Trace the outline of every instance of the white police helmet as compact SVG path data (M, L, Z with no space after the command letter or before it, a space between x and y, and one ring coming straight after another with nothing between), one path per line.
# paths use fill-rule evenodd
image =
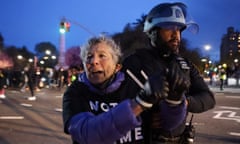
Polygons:
M178 3L166 3L160 4L156 6L150 11L145 20L144 25L144 30L142 30L148 34L153 28L157 27L162 28L170 26L168 25L178 26L181 31L191 26L191 27L189 30L194 33L197 33L198 31L198 25L194 22L191 20L189 20L186 9L187 8L185 4L177 2Z

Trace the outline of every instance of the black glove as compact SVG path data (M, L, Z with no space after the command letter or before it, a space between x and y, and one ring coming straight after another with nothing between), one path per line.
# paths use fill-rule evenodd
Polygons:
M184 95L187 90L189 89L190 85L190 78L189 73L190 69L187 63L184 59L180 57L176 57L170 64L169 66L169 70L167 78L170 86L169 88L170 90L167 98L166 101L172 104L176 105L181 104Z
M137 103L141 105L142 107L146 108L150 108L155 104L159 102L161 100L166 98L168 94L169 90L168 82L167 81L165 76L161 74L160 74L153 76L148 79L145 84L143 89L139 92L135 99Z

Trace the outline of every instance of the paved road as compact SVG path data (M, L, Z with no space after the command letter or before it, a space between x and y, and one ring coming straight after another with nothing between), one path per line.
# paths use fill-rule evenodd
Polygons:
M30 94L29 92L23 93L15 90L7 91L7 99L1 100L0 107L0 144L68 144L72 143L69 136L63 133L63 127L61 114L62 91L46 89L36 93L37 99L36 101L29 101L26 99Z
M199 114L195 114L193 124L195 125L197 133L196 134L196 138L195 140L197 144L240 144L240 93L239 89L233 88L227 88L223 90L225 91L221 91L217 88L213 88L211 87L215 94L216 100L216 104L215 108L206 112Z

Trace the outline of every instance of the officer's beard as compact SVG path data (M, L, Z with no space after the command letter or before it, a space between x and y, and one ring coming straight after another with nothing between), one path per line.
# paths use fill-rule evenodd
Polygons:
M180 41L175 39L176 38L173 38L168 41L164 41L161 36L159 36L158 34L157 39L155 42L156 47L159 53L164 56L164 55L168 56L172 54L177 54L179 53ZM175 41L178 41L178 44L176 45L171 44Z

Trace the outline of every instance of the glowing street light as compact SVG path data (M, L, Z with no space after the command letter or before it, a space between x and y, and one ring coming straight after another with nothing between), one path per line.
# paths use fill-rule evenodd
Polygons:
M17 58L17 59L21 60L19 59L23 59L23 56L22 55L18 55Z
M204 48L207 52L208 51L211 49L211 45L208 44L204 46Z
M49 50L47 50L45 51L46 55L50 55L51 53L51 51Z
M234 63L238 63L240 61L238 59L234 59Z
M32 60L34 59L30 58L29 57L28 62L32 63L34 61Z
M52 55L54 56L51 56L52 59L56 59L56 56Z
M45 63L42 59L40 62L40 64L44 64Z
M211 48L212 48L210 44L207 44L203 46L203 51L202 52L204 53L202 53L204 57L208 59L208 60L212 59L210 57L210 52Z

